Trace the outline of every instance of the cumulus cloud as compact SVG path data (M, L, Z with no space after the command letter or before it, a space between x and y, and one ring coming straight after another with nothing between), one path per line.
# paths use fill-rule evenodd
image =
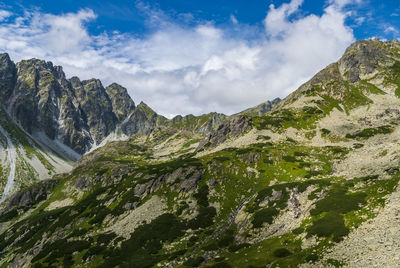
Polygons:
M107 32L94 36L88 33L87 24L95 22L96 16L92 10L86 9L77 12L58 15L30 12L7 22L0 23L0 50L8 52L14 60L19 60L34 57L53 61L56 65L62 65L68 76L76 75L84 79L95 77L100 78L105 85L115 81L128 88L131 95L136 102L143 100L158 112L167 116L192 113L197 114L214 111L231 114L276 97L284 97L294 90L322 68L339 58L349 44L354 41L353 31L344 24L348 14L342 8L353 0L337 0L329 2L321 16L311 14L301 17L302 0L293 0L289 3L278 6L271 5L264 20L264 29L249 29L256 26L243 25L233 15L229 18L235 30L219 27L211 22L200 22L196 25L189 26L176 22L161 11L142 6L148 12L149 24L153 31L140 39L131 33ZM248 39L245 34L250 31L257 33L256 38Z

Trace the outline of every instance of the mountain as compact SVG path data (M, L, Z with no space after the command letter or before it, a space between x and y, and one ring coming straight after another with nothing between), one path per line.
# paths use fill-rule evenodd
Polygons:
M61 67L45 61L36 59L24 60L15 64L5 52L0 57L0 111L2 115L1 128L3 146L1 166L0 189L2 193L2 201L10 194L39 180L47 179L56 174L70 171L74 162L86 153L102 146L110 141L125 140L134 135L149 135L158 127L171 127L190 132L199 139L197 134L204 135L212 130L228 116L222 114L212 113L199 116L188 115L183 117L178 116L170 120L156 113L142 101L137 107L123 86L113 83L105 88L99 79L92 79L81 81L77 76L67 79Z
M203 117L178 117L172 121L158 115L144 103L132 108L134 104L115 100L115 96L123 96L118 89L105 91L97 80L78 82L70 87L76 99L79 113L84 114L85 129L97 137L105 136L109 130L106 121L114 118L116 130L127 133L123 126L128 126L132 134L141 129L143 133L107 143L86 154L75 163L72 171L34 184L12 195L0 207L0 265L7 267L33 266L122 267L396 267L398 263L400 224L398 209L400 205L400 165L398 157L400 125L400 42L375 40L355 41L338 61L328 66L266 113L259 113L257 108L229 118L214 113ZM99 94L97 107L102 107L102 119L90 124L91 112L85 112L84 94ZM1 83L5 89L20 77L7 73ZM122 107L128 115L124 120L116 111ZM11 89L2 94L7 100L14 94ZM208 124L212 120L222 120L220 124Z

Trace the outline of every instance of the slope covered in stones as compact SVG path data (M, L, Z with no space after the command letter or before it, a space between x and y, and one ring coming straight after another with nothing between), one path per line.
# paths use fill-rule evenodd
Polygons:
M398 121L400 115L399 78L400 44L396 41L367 40L354 43L339 61L327 67L285 99L272 111L264 115L251 115L232 118L205 137L185 130L163 125L157 126L147 135L135 135L124 141L111 142L83 157L72 172L35 185L16 194L3 204L0 214L0 265L16 267L25 265L39 267L53 266L124 267L320 267L355 265L389 267L396 262L396 251L399 246L396 210L399 206L398 187L400 172L398 136L400 129ZM142 116L155 117L153 112L142 104ZM32 196L27 203L22 196Z

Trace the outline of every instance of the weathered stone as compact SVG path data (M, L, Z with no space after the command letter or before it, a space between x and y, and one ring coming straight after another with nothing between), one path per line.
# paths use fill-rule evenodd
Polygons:
M181 177L183 172L183 168L179 168L175 170L174 171L174 172L169 175L166 180L166 181L168 184L172 184L176 182L177 179Z
M195 173L187 179L181 182L180 187L180 191L187 192L195 190L197 187L197 182L202 179L202 175L200 172L196 172L198 173Z
M147 185L145 184L138 184L135 186L134 193L136 196L140 196L146 191Z
M251 128L252 124L252 120L250 117L239 115L230 120L226 121L222 123L213 131L206 136L199 144L196 150L197 151L207 148L216 146L221 143L222 143L226 140L228 136L231 137L237 137L245 133Z
M124 209L129 210L131 210L133 208L133 204L128 202L128 204L127 202L124 206Z
M215 187L216 183L217 183L215 179L210 179L208 182L210 188L213 189Z
M4 53L0 55L0 102L2 103L6 101L11 95L17 80L17 70L15 64L10 59L8 54Z
M84 189L89 187L90 185L91 187L91 183L84 177L81 177L77 179L75 183L75 187L80 190L84 190Z
M250 152L247 156L246 162L248 165L252 164L256 162L260 159L260 155L258 153Z

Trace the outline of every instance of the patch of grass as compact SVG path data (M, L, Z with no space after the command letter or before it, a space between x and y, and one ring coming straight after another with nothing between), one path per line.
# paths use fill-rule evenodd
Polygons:
M261 135L257 136L257 139L255 140L270 140L271 138L272 137Z
M192 139L194 140L190 140L186 142L182 145L182 148L188 148L192 145L197 143L201 140L199 139Z
M201 263L205 260L202 256L199 256L195 258L191 258L184 263L185 266L194 267L199 267Z
M18 216L18 212L17 208L15 208L5 213L0 215L0 223L2 222L6 222L11 220L15 217Z
M394 131L393 127L388 125L384 125L376 128L367 128L353 134L348 133L345 137L351 139L358 139L356 138L362 139L366 139L379 134L389 134L393 132Z
M289 155L288 156L284 156L281 158L287 162L295 162L298 160L294 157Z
M151 267L160 261L168 258L168 256L158 253L162 248L164 242L171 241L183 235L185 228L185 224L179 220L172 214L167 213L158 217L150 223L142 225L135 229L130 238L122 243L120 249L116 249L107 256L106 257L102 267L112 267L116 266L125 267Z
M331 133L331 131L327 129L323 128L321 130L322 134L327 135Z
M370 175L368 176L367 176L356 178L356 180L365 181L365 182L369 181L373 181L378 179L379 177L379 175Z
M279 248L274 251L274 255L279 258L282 258L292 255L292 254L288 249L284 248Z
M231 158L229 157L220 156L219 158L218 156L214 158L213 159L220 162L223 162L231 160Z
M294 155L297 156L307 156L308 154L304 152L294 151Z
M317 235L319 237L328 237L333 236L332 240L336 242L342 241L340 240L349 233L349 229L344 224L343 216L339 213L335 211L330 211L320 219L313 222L311 226L307 228L307 236L309 237L313 235Z
M55 243L48 244L32 259L32 263L36 262L44 258L46 259L41 262L45 263L52 264L56 263L58 258L62 258L68 262L72 261L72 253L81 251L90 247L90 242L84 240L68 241L65 239L61 239L54 242Z
M304 232L304 228L298 227L300 228L296 228L292 230L292 233L295 234L300 234Z
M338 213L346 213L351 211L360 209L360 205L362 205L366 203L365 199L367 195L363 192L353 193L347 193L347 189L339 186L332 189L325 198L321 200L316 203L316 207L310 211L310 215L317 215L323 212L327 212L334 211Z
M199 211L198 209L199 214L193 219L188 222L188 227L192 229L205 228L213 224L213 220L217 213L215 208L209 205L208 197L209 189L207 185L205 185L198 189L198 190L194 195L194 196L197 200L197 202L199 206Z
M318 260L319 259L318 255L314 254L311 254L307 256L305 260L308 262L314 262Z
M364 145L365 144L358 143L354 143L353 146L354 149L358 149L363 147Z
M278 215L280 213L279 212L276 208L272 207L268 207L257 211L254 215L254 219L253 217L252 223L254 228L258 228L262 227L263 223L266 223L264 222L271 224L273 221L274 217Z

